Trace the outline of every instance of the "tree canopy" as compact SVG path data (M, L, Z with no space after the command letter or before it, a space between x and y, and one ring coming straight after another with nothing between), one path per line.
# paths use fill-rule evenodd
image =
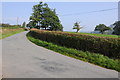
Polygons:
M31 28L35 28L36 27L36 23L34 21L30 21L26 26L30 28L31 30Z
M80 29L84 27L80 27L80 23L76 22L77 23L74 23L73 29L74 29L78 30L75 32L79 32Z
M116 27L113 28L114 30L113 34L120 35L120 21L115 22L113 25Z
M63 29L63 27L61 23L60 25L60 21L56 13L55 9L50 9L46 3L41 2L38 4L33 6L33 12L31 16L30 17L30 21L27 26L31 28L33 27L39 29L44 29L47 30L45 29L53 30L58 31L56 30L62 31Z
M105 24L100 24L96 26L94 31L100 31L103 35L104 31L109 30L111 30L111 28L106 26Z

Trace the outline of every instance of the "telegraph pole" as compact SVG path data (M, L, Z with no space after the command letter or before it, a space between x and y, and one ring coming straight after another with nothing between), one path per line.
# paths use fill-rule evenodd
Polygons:
M18 24L19 18L17 16L17 26Z
M120 0L118 3L118 21L120 21Z

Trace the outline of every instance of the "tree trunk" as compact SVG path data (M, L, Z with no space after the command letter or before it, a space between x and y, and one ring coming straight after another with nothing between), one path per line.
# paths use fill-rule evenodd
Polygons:
M102 31L101 33L103 34L105 32Z
M76 33L78 33L79 30L77 29Z

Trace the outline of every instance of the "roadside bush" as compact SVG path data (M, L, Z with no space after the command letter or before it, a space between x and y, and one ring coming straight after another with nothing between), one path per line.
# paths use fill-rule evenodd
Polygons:
M69 48L73 48L79 50L92 52L96 53L100 53L106 56L114 58L120 58L120 38L115 38L99 37L93 36L80 34L76 34L64 32L50 31L39 30L35 29L31 29L30 33L33 37L44 41L51 42L58 45L64 46Z

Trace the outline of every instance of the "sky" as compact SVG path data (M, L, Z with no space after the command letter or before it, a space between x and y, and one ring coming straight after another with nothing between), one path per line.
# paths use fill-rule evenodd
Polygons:
M63 25L64 29L64 31L76 31L72 29L74 25L75 21L80 22L80 24L83 28L82 27L81 32L86 32L93 31L96 25L100 24L104 24L108 26L112 24L116 21L118 20L118 9L110 10L108 11L94 12L91 11L97 11L109 9L116 8L118 8L118 3L116 2L46 2L49 6L49 7L53 9L55 8L62 25ZM17 24L17 16L18 18L18 23L21 24L25 21L27 24L29 21L29 17L31 16L33 4L34 5L38 4L38 2L3 2L2 5L2 23ZM88 12L92 12L93 13L88 13Z

